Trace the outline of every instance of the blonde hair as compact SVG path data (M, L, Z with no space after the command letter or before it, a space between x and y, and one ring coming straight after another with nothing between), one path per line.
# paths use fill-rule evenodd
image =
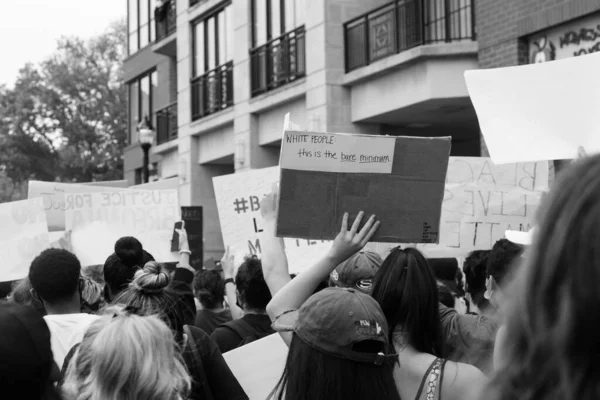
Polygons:
M185 398L190 390L190 378L176 347L173 335L165 323L155 316L138 316L113 308L117 312L112 316L106 316L93 323L87 331L67 371L63 391L65 398L71 400L180 400Z
M135 290L147 293L162 293L166 288L170 282L170 277L166 269L159 263L151 260L150 262L146 263L143 269L136 271L131 285Z

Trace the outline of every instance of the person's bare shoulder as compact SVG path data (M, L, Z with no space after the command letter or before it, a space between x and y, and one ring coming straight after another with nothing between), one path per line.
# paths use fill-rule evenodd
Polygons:
M445 400L463 400L478 399L481 392L488 380L486 376L477 368L468 364L452 362L448 361L445 366L442 387L443 392L441 397Z

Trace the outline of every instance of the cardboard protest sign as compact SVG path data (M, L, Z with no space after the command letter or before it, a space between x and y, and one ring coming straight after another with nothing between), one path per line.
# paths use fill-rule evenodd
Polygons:
M188 241L191 252L190 261L191 266L196 270L202 270L203 264L203 208L200 206L194 206L190 207L181 207L181 211L182 219L185 223L185 227L188 237Z
M45 212L48 223L48 229L52 232L65 230L65 194L72 193L88 193L101 192L124 191L128 188L119 188L107 187L99 185L92 186L83 184L74 184L54 182L30 181L28 187L28 199L39 198L43 198Z
M40 197L35 199L0 204L0 282L23 279L27 276L31 263L36 256L49 247L49 240L47 224L43 201Z
M373 241L384 242L436 243L439 239L439 226L445 179L450 149L450 138L430 138L378 136L286 131L282 143L280 167L281 171L279 210L277 229L277 236L310 239L334 239L339 232L343 212L349 212L351 221L361 209L368 216L374 214L383 222Z
M288 348L281 338L279 334L274 334L223 354L224 358L232 372L246 393L250 400L265 400L277 384L282 375L285 365L288 352Z
M261 236L263 230L263 225L260 210L260 202L264 196L270 192L274 183L279 181L279 167L271 167L217 177L213 178L216 199L224 244L230 247L235 257L236 263L240 263L245 255L262 255ZM284 239L288 261L288 266L291 273L298 273L322 256L329 247L330 243L323 241L292 239Z
M465 77L470 96L479 119L479 124L492 160L497 164L533 161L569 159L577 158L581 146L587 154L600 152L600 128L595 114L600 107L600 91L589 89L600 84L597 72L600 70L600 52L583 56L548 62L504 68L467 71Z
M476 250L491 249L495 242L504 237L506 230L516 230L527 231L533 226L535 214L544 191L548 190L549 170L547 162L494 165L489 158L450 157L446 182L440 227L440 241L438 245L422 244L416 246L428 257L454 257L461 258ZM374 246L381 252L387 250L382 246Z
M79 258L83 266L103 264L108 256L114 252L114 243L123 236L133 236L139 239L145 249L152 254L158 262L178 262L178 254L170 251L171 238L175 222L181 220L177 191L143 191L131 190L122 192L118 191L98 193L70 193L65 195L66 221L66 230L72 230L71 239L73 251Z

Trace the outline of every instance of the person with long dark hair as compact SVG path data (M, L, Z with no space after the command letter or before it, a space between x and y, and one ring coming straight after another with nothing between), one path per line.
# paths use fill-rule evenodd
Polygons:
M504 297L511 300L506 314L505 339L496 344L500 354L498 368L482 398L494 400L539 400L543 399L564 400L589 400L598 398L600 391L600 371L597 356L600 352L600 314L596 311L600 305L600 247L597 242L600 235L600 156L592 156L578 161L560 174L549 194L543 199L532 244L529 248L514 280L513 290Z
M290 280L282 241L275 238L274 221L276 213L276 192L270 194L261 204L261 211L268 227L264 234L270 237L265 241L263 266L273 297L266 309L276 330L290 332L282 333L282 337L290 347L283 375L269 398L281 400L329 400L366 399L400 400L393 376L393 366L397 359L391 348L387 335L387 323L380 308L374 299L354 288L329 288L312 295L318 285L329 276L336 267L362 249L378 228L379 224L373 215L359 231L359 227L363 216L362 211L349 229L348 214L344 215L341 230L327 255L314 265Z
M399 363L395 365L394 376L400 395L402 399L431 400L440 398L449 399L462 399L477 392L485 380L483 373L471 365L451 362L447 362L445 352L445 342L440 319L437 283L425 257L415 248L402 249L398 247L392 250L383 263L375 278L372 295L379 303L386 317L389 327L389 339L399 356Z

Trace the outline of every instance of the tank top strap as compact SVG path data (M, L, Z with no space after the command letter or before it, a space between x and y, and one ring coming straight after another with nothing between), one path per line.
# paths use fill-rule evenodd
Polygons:
M436 358L432 363L424 375L417 393L415 400L420 400L424 390L425 390L425 400L436 400L436 393L439 386L440 389L442 383L444 368L446 360L441 358ZM441 389L440 390L439 395L437 399L441 400Z

